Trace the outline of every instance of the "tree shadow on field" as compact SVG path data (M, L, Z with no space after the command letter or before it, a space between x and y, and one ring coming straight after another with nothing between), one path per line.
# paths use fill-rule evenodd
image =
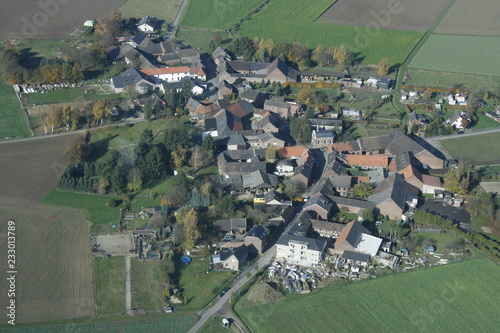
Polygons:
M90 144L89 143L90 152L89 156L87 158L88 161L95 161L104 156L109 149L109 142L114 138L118 136L118 134L117 134L113 136L110 135L107 137L97 141Z
M24 67L32 69L39 68L41 62L43 58L37 54L39 53L33 52L31 48L24 48L19 51L19 55L21 60L21 63Z

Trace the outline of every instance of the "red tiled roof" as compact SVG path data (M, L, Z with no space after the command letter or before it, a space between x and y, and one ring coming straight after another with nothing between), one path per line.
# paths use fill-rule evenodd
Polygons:
M202 67L191 67L193 68L189 68L189 72L191 75L206 76L206 74L203 69Z
M352 221L345 226L340 233L339 236L335 242L335 244L338 244L346 240L353 226L356 221Z
M422 182L423 184L432 186L437 187L442 187L441 181L439 177L427 175L422 175Z
M335 150L342 152L345 151L352 151L353 149L352 145L350 143L346 142L338 142L340 143L335 143L328 145L328 151L329 153L334 151Z
M346 157L347 163L351 165L362 166L378 166L387 167L389 164L389 160L388 156L368 155L361 155L347 154Z

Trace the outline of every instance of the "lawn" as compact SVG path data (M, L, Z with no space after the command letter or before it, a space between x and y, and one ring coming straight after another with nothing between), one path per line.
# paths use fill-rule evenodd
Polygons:
M19 44L15 46L21 50L25 50L31 52L35 57L39 57L54 58L61 57L63 51L67 51L71 49L72 44L62 40L58 39L38 39L35 38L31 39L20 39Z
M0 115L2 120L0 123L0 139L18 137L26 137L31 135L25 118L23 109L21 108L15 92L12 86L5 83L0 77Z
M93 223L99 225L110 225L118 222L121 205L117 207L108 207L107 202L111 199L117 199L116 197L106 196L101 196L82 193L64 192L53 189L40 202L44 204L56 205L82 209L86 215L88 220Z
M496 331L500 324L500 318L497 313L500 303L500 286L497 282L497 278L500 273L500 267L489 259L481 258L438 267L403 273L316 290L307 295L295 295L289 297L284 301L262 305L251 303L246 297L235 305L235 309L249 326L252 332L272 332L325 331L326 327L335 328L336 332L483 332Z
M171 313L147 319L142 315L139 320L137 317L109 318L89 318L80 320L76 320L66 323L57 323L50 325L45 324L29 325L16 325L16 332L29 333L75 332L84 333L125 333L148 332L157 332L172 333L187 332L197 321L198 317L192 314L181 314Z
M315 22L320 15L333 4L334 0L316 0L310 1L288 0L273 0L249 20L244 22L237 32L237 36L257 37L261 38L272 39L276 42L298 42L313 49L320 43L326 46L333 45L337 46L344 45L348 51L359 53L357 58L365 64L378 64L382 58L388 57L390 65L402 64L423 35L423 32L417 32L377 29Z
M484 114L478 114L478 120L476 124L472 128L472 130L476 131L481 130L491 129L500 127L500 123L488 117Z
M497 133L491 133L479 135L462 137L458 137L442 140L441 144L445 149L451 153L454 158L462 160L469 164L496 164L500 162L500 146L498 143L500 139L500 133L496 132Z
M500 67L498 63L498 55L500 52L500 37L463 36L441 35L431 35L412 60L408 66L413 68L446 72L460 73L493 76L500 76Z
M223 38L222 47L226 46L231 42L233 38L227 33L223 30L215 29L198 28L196 27L180 26L177 32L176 37L184 41L191 46L197 48L202 52L209 53L210 45L210 41L217 33Z
M128 0L117 10L121 12L124 18L133 17L138 19L144 16L154 16L159 19L164 20L168 23L172 23L176 16L180 7L182 0Z
M32 106L33 105L37 105L55 103L64 103L73 102L78 99L82 99L91 101L103 99L118 99L123 97L123 95L119 93L115 94L99 93L92 92L88 93L85 92L86 90L82 88L70 88L68 89L62 89L48 92L44 93L29 93L24 95L26 99L26 105Z
M163 290L160 282L160 278L162 273L160 266L162 261L142 261L137 258L131 258L131 275L132 297L132 308L143 309L147 311L159 312L165 304L164 303L162 293Z
M466 89L475 92L482 90L486 91L495 92L500 88L500 77L474 75L470 74L452 73L411 69L407 70L407 77L404 83L407 86L422 87L429 87L443 89L449 89L460 84Z
M197 172L198 175L218 175L218 169L217 165L212 165L207 167L203 169L202 169Z
M100 315L109 315L113 314L117 315L125 313L125 257L121 256L115 256L117 257L99 258L100 257L95 258L94 267L97 308L97 313Z
M224 271L211 271L207 274L209 267L208 256L201 260L196 257L187 265L181 266L179 280L179 286L183 294L190 302L186 305L182 306L182 310L198 310L203 308L231 281L237 276L234 272Z
M263 0L231 0L227 1L213 0L190 0L188 4L181 23L182 26L215 29L230 29L233 25L241 20L264 2Z

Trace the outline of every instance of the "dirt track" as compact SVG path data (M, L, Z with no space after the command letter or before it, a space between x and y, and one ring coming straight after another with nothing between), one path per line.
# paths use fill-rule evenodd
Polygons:
M85 21L95 19L106 17L111 12L119 8L126 0L41 0L37 1L27 0L17 0L15 1L2 1L2 8L0 12L0 39L7 38L64 38L74 31L78 27L82 27Z

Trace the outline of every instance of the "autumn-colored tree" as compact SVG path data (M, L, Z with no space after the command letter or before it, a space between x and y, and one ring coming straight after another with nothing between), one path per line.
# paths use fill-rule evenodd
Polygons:
M70 129L70 125L72 121L73 117L72 114L72 110L70 105L64 105L61 109L60 113L61 121L65 126L66 130L69 131Z
M185 163L186 162L186 158L187 150L183 148L183 147L179 145L176 150L174 150L171 154L172 161L172 165L173 165L175 170L177 170L182 167Z
M135 195L136 191L140 190L142 186L142 179L140 170L137 168L133 168L129 170L127 179L128 179L127 189L131 192L132 190Z
M338 64L344 64L346 59L347 54L345 46L342 45L334 49L334 58Z
M354 186L353 191L354 196L358 198L365 198L372 194L374 190L374 187L369 183L359 183Z
M181 217L180 221L183 225L184 237L184 241L182 245L185 250L192 250L201 236L201 233L199 229L198 222L198 216L195 209L191 209L191 210Z
M75 140L71 145L67 147L64 153L64 159L67 165L71 164L76 163L84 162L89 154L89 149L87 141L84 136L78 136Z
M104 119L109 115L109 111L106 100L99 100L94 104L92 108L93 112L93 115L96 122L94 123L98 124L100 120L102 126Z
M52 110L48 111L46 116L45 119L46 124L51 128L51 132L53 135L54 131L54 128L57 128L61 123L61 109L59 108L53 108Z
M302 89L297 93L297 97L300 102L305 104L309 104L314 95L314 93L311 87L306 87Z
M388 74L390 68L388 58L384 58L379 62L378 69L378 73L380 76L384 76Z
M462 162L459 163L457 168L450 168L449 172L445 176L444 181L444 185L445 189L451 193L456 194L454 193L463 195L466 194L469 186L469 179L468 172Z
M276 147L272 145L268 145L268 146L266 150L266 161L271 162L271 163L275 162L276 158Z
M426 89L423 94L423 98L425 101L429 101L432 97L433 95L433 91L430 89Z

